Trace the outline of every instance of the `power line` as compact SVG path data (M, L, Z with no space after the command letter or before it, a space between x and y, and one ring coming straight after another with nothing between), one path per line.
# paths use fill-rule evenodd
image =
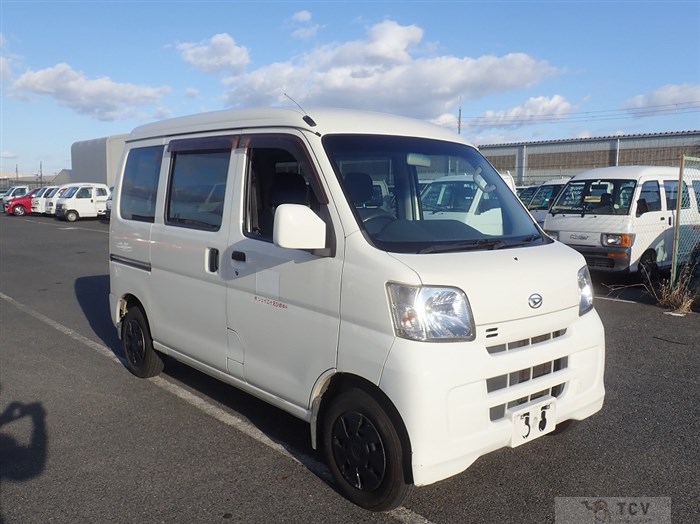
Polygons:
M557 114L509 117L505 115L466 117L462 116L461 120L469 127L488 127L511 126L530 124L541 124L575 122L585 122L611 120L618 120L667 115L676 115L700 112L700 101L691 101L682 103L646 106L635 108L562 113Z

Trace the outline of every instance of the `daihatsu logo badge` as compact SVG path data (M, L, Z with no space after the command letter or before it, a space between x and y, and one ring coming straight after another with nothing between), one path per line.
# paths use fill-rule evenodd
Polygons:
M538 294L532 294L528 299L528 303L531 308L535 309L539 308L542 304L543 300L542 296Z

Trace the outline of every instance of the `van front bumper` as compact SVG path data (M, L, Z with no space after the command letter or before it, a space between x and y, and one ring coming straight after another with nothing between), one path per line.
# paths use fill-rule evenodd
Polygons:
M605 393L603 380L605 347L603 326L595 309L579 318L576 311L567 310L538 317L506 322L498 326L498 337L485 338L496 326L478 326L476 341L463 343L425 343L396 339L384 369L380 384L399 411L408 433L411 447L413 482L419 486L433 483L464 471L479 457L500 448L518 445L514 419L518 406L547 400L555 402L555 422L586 419L601 409Z
M574 249L583 255L590 271L609 272L626 272L630 270L631 260L631 248L611 247L596 247L567 244L570 247Z

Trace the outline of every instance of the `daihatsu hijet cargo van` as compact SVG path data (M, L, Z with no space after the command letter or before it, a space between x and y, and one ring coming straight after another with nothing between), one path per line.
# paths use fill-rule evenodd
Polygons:
M546 181L537 188L527 204L527 207L533 217L540 226L543 227L547 213L556 198L569 180L569 178L563 178Z
M56 203L55 214L57 218L72 222L76 221L80 218L92 218L105 215L106 211L106 202L110 192L109 188L106 184L96 183L85 183L71 187L60 196Z
M43 193L38 193L32 198L31 209L31 213L39 213L43 214L46 209L46 203L49 197L54 193L55 193L59 186L45 186Z
M674 239L674 227L679 194L679 168L652 166L623 166L593 169L577 175L568 183L548 212L545 222L545 229L549 235L574 248L584 255L591 270L611 272L638 272L652 276L660 268L668 268L672 262ZM680 210L683 225L700 229L700 216L696 191L699 187L683 182ZM679 260L686 261L695 248L686 242L680 242Z
M127 139L115 186L110 227L110 306L129 370L141 378L156 375L163 367L162 355L169 355L310 422L312 446L321 446L339 491L354 503L375 511L399 506L414 485L427 485L461 472L481 456L499 448L519 446L554 430L558 423L590 417L603 404L604 332L593 305L591 280L582 255L544 235L498 173L476 149L455 133L423 122L381 114L335 110L250 109L200 114L137 127ZM488 194L489 212L500 218L484 231L477 221L427 218L419 196L419 181L443 175L469 176L479 199ZM376 182L387 188L390 198L374 199Z

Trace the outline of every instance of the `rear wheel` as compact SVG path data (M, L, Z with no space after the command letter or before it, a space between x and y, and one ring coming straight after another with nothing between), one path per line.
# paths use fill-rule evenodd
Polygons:
M154 350L149 326L142 311L137 307L131 307L122 320L122 347L126 361L127 368L135 375L141 378L149 378L157 375L163 370L164 364L162 357Z
M22 216L26 214L26 210L24 206L20 205L18 205L13 208L13 214L16 216Z
M353 388L333 399L323 419L323 444L325 457L339 490L347 499L361 507L374 511L386 511L398 507L411 492L413 485L407 482L404 467L404 447L393 423L381 405L369 394L361 389Z

